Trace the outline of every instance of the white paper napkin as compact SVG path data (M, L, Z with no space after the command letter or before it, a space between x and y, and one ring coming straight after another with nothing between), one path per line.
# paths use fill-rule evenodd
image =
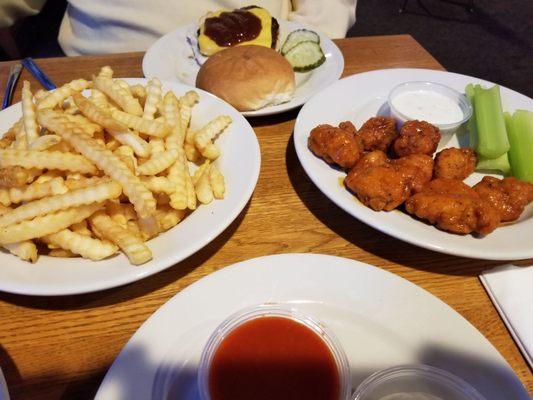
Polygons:
M495 306L517 344L532 369L533 367L533 266L521 267L508 264L483 272L480 279Z

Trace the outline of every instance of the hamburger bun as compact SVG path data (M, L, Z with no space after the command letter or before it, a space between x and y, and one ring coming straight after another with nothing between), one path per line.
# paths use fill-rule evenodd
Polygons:
M252 45L245 45L228 48L213 55L201 67L196 79L196 86L213 94L231 104L240 111L256 110L266 106L283 103L292 99L295 88L295 77L292 67L285 58L276 51L267 47Z

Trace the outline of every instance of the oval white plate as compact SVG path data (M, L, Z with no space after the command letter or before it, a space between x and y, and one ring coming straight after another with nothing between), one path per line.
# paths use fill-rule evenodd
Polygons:
M148 78L156 76L166 80L176 80L192 86L196 85L196 76L200 67L193 54L193 46L197 46L196 41L197 24L192 24L180 28L163 36L148 49L143 58L142 67L144 75ZM314 70L307 73L296 73L296 88L294 97L290 102L273 106L269 106L259 110L242 112L246 116L259 116L275 114L287 111L302 105L314 94L340 78L344 68L344 59L339 49L326 35L319 33L322 49L326 57L326 62ZM280 30L278 46L284 43L285 39L289 33L297 29L307 28L316 31L316 29L304 24L279 20ZM206 59L197 52L197 58L201 63Z
M444 303L424 290L404 279L383 270L357 261L331 256L308 254L286 254L251 259L220 270L200 280L173 297L143 324L123 349L109 370L96 396L96 400L175 399L197 400L196 376L199 357L208 337L220 322L241 308L266 302L289 302L306 314L314 316L326 324L338 338L347 354L350 364L353 388L377 370L396 365L410 363L425 363L447 370L463 378L486 396L486 400L515 399L529 399L527 392L501 355L472 325Z
M10 398L6 382L3 374L1 368L0 371L0 400L9 400Z
M200 96L200 102L193 109L191 124L193 129L197 129L218 115L227 114L234 120L229 128L215 142L220 146L222 155L216 162L226 178L226 199L214 201L210 205L201 206L174 228L149 241L148 244L153 253L153 260L140 266L132 266L123 254L104 260L95 262L79 258L56 258L41 256L35 265L25 262L1 249L0 254L0 290L15 293L33 295L61 295L85 293L115 287L141 279L174 265L200 249L222 232L239 214L251 196L258 178L260 167L260 154L259 145L253 129L237 110L209 93L196 89ZM21 115L20 102L0 112L0 132L5 132ZM163 82L163 91L171 90L180 95L194 88L175 82ZM139 83L146 84L147 79L124 79L131 84Z
M432 81L447 85L461 92L469 82L494 85L480 79L448 72L419 69L387 69L358 74L343 79L335 83L312 98L302 109L298 115L294 131L294 142L298 157L305 171L318 188L332 201L351 215L380 231L407 242L432 250L453 255L484 259L503 260L524 259L533 257L533 248L530 237L533 232L533 205L528 207L518 222L500 227L484 238L477 238L470 235L463 236L443 232L402 212L395 210L391 212L376 212L362 204L348 191L339 182L346 174L331 167L312 153L307 146L309 133L316 125L326 123L337 125L340 121L351 120L358 128L371 117L381 113L387 114L388 110L386 106L388 93L395 85L408 81ZM513 111L519 108L533 110L533 100L509 89L501 87L501 94L504 110ZM471 185L479 181L483 175L475 172L465 181ZM459 143L457 136L453 136L445 147L457 147Z

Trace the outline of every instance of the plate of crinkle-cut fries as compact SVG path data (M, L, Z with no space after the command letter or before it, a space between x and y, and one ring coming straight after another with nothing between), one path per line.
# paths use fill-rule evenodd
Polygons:
M210 242L236 218L251 197L260 170L260 150L254 131L240 113L223 101L205 92L177 83L161 82L157 79L114 78L111 67L103 67L92 80L76 79L50 92L32 89L27 81L22 84L22 101L0 113L0 290L30 295L63 295L96 291L132 282L174 265Z

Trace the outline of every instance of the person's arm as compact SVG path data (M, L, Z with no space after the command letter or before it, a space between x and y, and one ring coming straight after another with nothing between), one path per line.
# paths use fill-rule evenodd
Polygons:
M315 27L332 38L342 38L346 36L346 32L355 23L355 13L357 0L292 0L292 11L289 15L289 20L297 22L306 23Z
M0 29L11 27L16 21L25 17L38 14L47 0L0 0Z

